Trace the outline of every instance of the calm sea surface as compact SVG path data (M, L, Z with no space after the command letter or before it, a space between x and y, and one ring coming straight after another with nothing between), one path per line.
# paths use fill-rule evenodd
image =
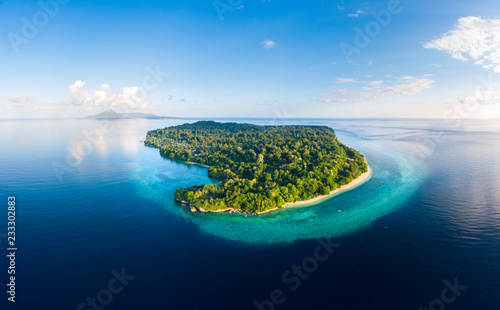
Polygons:
M109 123L92 120L0 120L0 204L4 205L0 216L0 283L4 288L0 294L0 309L118 309L267 309L498 309L500 302L500 123L495 121L465 121L454 127L440 120L328 120L309 119L284 121L254 119L221 120L275 125L288 124L323 125L332 127L342 142L361 151L374 171L371 179L359 187L316 205L283 210L263 216L245 218L240 215L190 213L173 202L173 192L180 187L217 182L209 179L205 168L161 158L157 149L145 147L142 143L148 130L195 121L191 120L120 120ZM16 239L18 248L16 262L16 304L7 302L7 196L16 196Z

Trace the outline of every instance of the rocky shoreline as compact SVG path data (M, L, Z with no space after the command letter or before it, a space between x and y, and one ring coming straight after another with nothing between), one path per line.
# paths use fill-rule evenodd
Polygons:
M232 208L228 208L221 210L211 211L213 210L205 210L205 209L201 207L197 207L192 204L190 204L186 201L177 199L174 200L178 202L182 205L182 206L190 208L191 212L196 212L207 213L211 212L212 213L238 213L248 215L258 215L258 213L253 211L246 211L239 209Z

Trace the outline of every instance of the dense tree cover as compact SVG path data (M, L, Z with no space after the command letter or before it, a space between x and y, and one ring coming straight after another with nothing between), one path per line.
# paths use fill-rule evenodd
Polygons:
M249 212L259 212L282 207L285 203L306 200L328 193L340 186L346 184L368 170L364 158L359 152L340 143L331 128L324 126L260 126L251 124L221 123L210 121L202 121L191 124L169 127L148 132L145 144L160 148L161 156L207 165L209 176L221 181L219 185L194 185L188 188L178 188L175 193L175 198L180 201L184 201L195 207L213 211L231 208Z

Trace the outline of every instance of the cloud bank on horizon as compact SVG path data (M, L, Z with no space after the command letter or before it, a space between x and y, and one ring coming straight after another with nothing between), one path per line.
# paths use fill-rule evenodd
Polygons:
M92 105L98 107L114 108L137 109L145 109L149 106L149 101L142 98L144 94L140 92L140 87L135 86L131 87L123 87L121 93L117 95L108 95L107 92L111 87L107 84L101 84L99 88L92 92L87 91L84 87L86 83L78 79L74 84L70 85L69 89L71 93L72 103L79 106Z
M384 80L376 80L359 82L353 79L337 78L337 83L343 84L350 83L365 84L357 87L353 90L349 90L345 88L340 88L329 94L318 97L313 97L313 101L329 103L333 102L340 103L352 102L356 99L371 100L378 100L383 98L386 96L392 96L416 94L430 88L435 81L427 78L419 78L411 76L407 76L403 77L391 77Z

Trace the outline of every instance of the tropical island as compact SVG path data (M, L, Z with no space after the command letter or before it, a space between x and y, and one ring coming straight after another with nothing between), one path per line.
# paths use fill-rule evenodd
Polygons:
M191 211L214 212L235 212L251 214L261 214L290 205L314 201L353 186L367 178L369 168L363 156L357 151L339 142L332 128L324 126L262 126L250 124L222 123L211 121L200 121L195 123L169 127L148 132L145 145L160 148L160 154L164 157L207 166L209 177L219 180L220 184L197 185L177 189L174 194L175 200L186 206L191 207Z

